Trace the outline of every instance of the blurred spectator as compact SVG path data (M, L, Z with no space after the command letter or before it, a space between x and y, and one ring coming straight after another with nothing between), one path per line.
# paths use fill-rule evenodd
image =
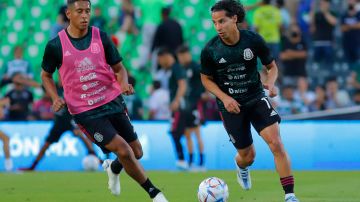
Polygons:
M355 92L353 96L352 99L354 105L360 105L360 90L358 90L356 91Z
M94 11L94 14L90 21L90 25L93 26L97 27L101 30L105 30L106 28L107 22L105 18L103 17L101 8L98 6L97 6Z
M240 0L240 1L244 7L246 11L245 21L241 24L245 24L246 22L246 25L243 25L245 29L249 29L251 30L253 29L254 19L254 13L258 7L262 4L262 0Z
M284 0L276 0L276 5L277 7L280 11L282 23L282 27L281 27L283 31L286 31L289 27L291 23L291 18L290 14L288 10L285 6L285 4Z
M142 3L140 3L140 8L141 18L143 22L142 29L141 28L142 39L142 43L140 47L139 58L139 67L144 68L147 64L148 63L154 36L157 26L160 24L161 20L161 16L156 14L162 13L161 12L161 10L165 4L163 0L138 0Z
M28 79L32 79L33 75L30 63L27 60L23 59L23 48L19 45L18 45L14 47L14 59L10 61L7 62L3 68L3 77L1 83L3 85L10 83L11 83L12 79L13 79L14 75L18 73L22 75L26 78Z
M184 42L182 28L180 24L174 19L170 18L171 9L170 7L166 7L162 9L161 14L162 20L161 24L157 27L153 41L151 50L153 54L153 62L151 72L154 73L156 68L157 68L157 63L155 62L157 57L157 50L161 47L165 47L174 55L177 48Z
M294 114L303 113L308 111L306 106L300 101L296 100L294 94L294 87L290 85L285 85L287 86L284 86L281 92L282 92L282 95L278 105L277 110L281 115L289 115Z
M54 113L52 110L52 102L51 98L47 92L43 88L44 93L43 97L39 100L34 102L32 109L32 113L34 117L34 119L39 120L52 120L54 117Z
M310 33L310 17L311 7L313 3L313 0L300 0L300 1L297 8L296 19L302 33L303 38L307 45L310 45L311 38Z
M333 73L333 65L335 56L333 47L334 39L334 30L337 23L337 19L335 13L332 11L330 11L330 0L320 0L319 10L315 10L315 6L311 12L311 29L313 36L314 55L313 57L314 61L319 65L318 79L318 83L323 83L323 78L327 76L331 73Z
M59 32L63 29L66 28L66 24L62 15L60 14L59 14L56 19L56 23L55 24L51 26L50 31L50 39L52 39L56 37L58 33Z
M132 0L123 0L122 2L121 9L121 13L119 19L120 31L124 33L127 33L137 35L138 33L139 32L135 22L135 10Z
M135 93L135 94L124 96L124 100L125 100L129 115L130 119L135 120L143 120L143 117L144 113L142 100L139 98L138 94ZM128 77L129 77L128 80L129 84L131 84L134 88L135 90L136 85L136 81L134 77L129 74Z
M300 102L301 102L307 106L314 101L316 97L314 92L310 90L309 89L309 85L307 79L303 77L299 77L297 83L297 88L294 93L294 98Z
M355 10L355 6L356 2L353 0L349 0L348 4L348 8L341 18L341 29L343 34L342 36L342 40L344 55L346 61L349 67L352 71L356 71L356 69L359 74L360 72L359 62L360 58L360 12L359 12Z
M276 61L279 59L280 45L280 29L282 22L281 14L279 9L274 6L270 4L271 0L263 0L263 4L255 11L254 18L254 25L256 29L259 33L262 36L269 47Z
M280 56L283 66L283 82L285 85L290 84L294 84L299 77L307 77L306 67L307 53L307 44L303 41L300 29L297 25L294 24L290 26L289 32L283 40L282 46L282 50Z
M149 119L152 120L169 120L170 118L170 111L169 107L170 103L169 92L161 87L161 83L158 81L154 81L152 85L152 89L151 94L148 101L149 113Z
M326 100L327 100L326 96L325 89L324 87L319 85L320 86L316 86L315 91L315 100L312 101L308 107L309 108L309 112L319 111L322 110L326 110Z
M12 121L24 121L28 120L30 113L30 105L31 105L33 101L33 97L32 93L28 90L26 89L24 85L20 83L14 82L14 89L7 93L5 97L8 97L10 100L9 112L7 120Z
M329 77L326 82L326 94L327 98L326 107L328 109L332 109L350 106L351 102L349 95L346 91L342 90L339 89L339 85L336 77Z

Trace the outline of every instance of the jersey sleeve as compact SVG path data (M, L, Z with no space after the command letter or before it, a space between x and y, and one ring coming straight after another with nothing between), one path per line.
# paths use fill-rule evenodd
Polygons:
M270 51L270 50L267 45L263 38L258 34L255 34L254 41L255 48L257 55L260 59L263 65L267 65L271 63L274 59Z
M101 31L100 30L100 35L103 45L105 53L106 60L109 65L114 65L122 61L122 58L119 53L113 42L112 42L110 38L105 32Z
M215 64L209 53L208 49L204 48L201 53L201 62L200 73L210 76L214 75L214 72Z
M184 69L185 68L183 68L179 65L177 65L175 69L174 67L174 71L175 79L178 81L184 79L186 79L186 73Z
M59 38L55 38L47 43L43 57L42 65L42 69L47 72L50 73L54 73L56 69L60 67L62 62L62 51L61 44L59 48L55 42L55 40ZM60 51L60 55L59 53Z

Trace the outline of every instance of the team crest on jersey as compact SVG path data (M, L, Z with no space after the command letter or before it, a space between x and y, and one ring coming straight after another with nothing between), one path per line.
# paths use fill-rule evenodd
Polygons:
M103 140L103 135L97 132L94 134L94 139L98 142L102 142Z
M250 48L246 48L244 51L244 58L245 60L249 60L253 59L254 56L253 53Z
M100 53L100 47L98 43L93 43L91 46L91 53L97 54Z

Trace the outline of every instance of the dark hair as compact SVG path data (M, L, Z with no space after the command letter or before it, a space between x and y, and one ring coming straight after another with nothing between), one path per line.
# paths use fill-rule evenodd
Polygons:
M75 2L80 1L85 1L89 2L90 6L91 5L91 1L89 0L67 0L67 4L68 6L75 3Z
M330 76L326 78L326 83L331 82L337 82L337 77L335 76Z
M183 53L191 52L190 51L190 50L188 46L186 45L181 45L177 48L176 53L180 54Z
M171 10L172 10L171 6L165 6L167 7L163 7L161 10L161 14L164 16L170 16Z
M237 17L237 23L242 23L245 17L245 10L243 6L239 1L235 0L222 0L215 3L216 4L211 7L211 12L222 11L222 10L226 12L226 16L229 17L233 17L235 14Z
M270 4L271 2L271 0L263 0L263 3L266 4Z
M158 51L158 55L157 53L158 56L162 56L166 54L172 54L172 52L166 47L160 47Z

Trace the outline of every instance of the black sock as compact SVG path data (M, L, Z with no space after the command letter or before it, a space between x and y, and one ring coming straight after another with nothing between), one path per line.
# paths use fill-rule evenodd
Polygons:
M178 160L184 160L184 156L183 149L181 142L180 143L181 135L179 138L178 135L173 135L173 138L176 149Z
M94 150L88 150L88 155L95 155L96 157L96 154Z
M149 178L142 184L141 185L148 194L149 194L150 198L154 198L159 192L161 192L160 190L153 185L149 179Z
M285 192L285 194L292 193L294 193L294 180L293 176L287 176L289 177L280 178L281 183Z
M193 160L193 154L191 154L193 153L189 154L189 162L188 162L191 167Z
M111 169L114 174L119 174L121 171L123 167L121 163L119 161L117 157L113 162L112 160L111 166L110 164Z
M204 154L201 153L200 156L200 160L199 165L202 166L203 166L204 162Z
M30 169L35 169L35 168L37 165L39 161L35 160L31 166Z

